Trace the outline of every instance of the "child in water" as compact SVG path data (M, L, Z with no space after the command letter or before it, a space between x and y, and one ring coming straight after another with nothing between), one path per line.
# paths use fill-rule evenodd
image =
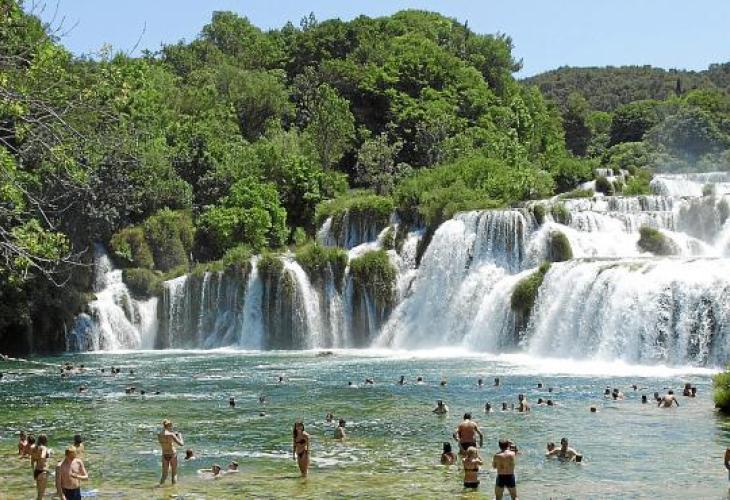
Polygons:
M478 472L480 467L483 463L481 459L478 455L478 451L476 447L470 446L467 450L466 456L463 460L464 476L464 487L470 489L475 489L479 487L480 482L478 479Z

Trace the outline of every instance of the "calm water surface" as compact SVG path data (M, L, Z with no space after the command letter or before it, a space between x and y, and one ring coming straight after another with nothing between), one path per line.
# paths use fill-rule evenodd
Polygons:
M500 436L511 438L519 445L518 486L522 498L657 498L696 498L727 498L728 478L722 464L723 451L730 442L730 423L715 414L711 399L711 380L708 371L633 367L537 360L517 356L467 357L436 353L422 355L345 351L322 357L312 352L251 353L224 351L152 351L115 354L91 354L35 359L47 365L0 361L5 376L0 382L0 498L33 499L34 485L28 463L14 457L18 430L47 433L57 459L77 431L86 437L87 467L92 478L85 486L98 498L429 498L491 498L494 473L484 468L480 493L466 493L461 489L462 471L438 465L442 442L447 441L465 411L471 411L485 433L484 462L490 462ZM189 463L181 460L179 485L158 487L160 454L155 435L163 418L171 418L199 459ZM308 480L299 479L296 464L291 457L291 424L301 418L312 437L312 467ZM668 410L640 404L640 395L673 388L680 393L684 381L698 386L698 398L680 398L681 407ZM546 441L558 442L564 435L586 457L581 465L544 459ZM484 403L516 402L518 393L525 393L533 405L532 413L500 412L484 414ZM242 472L211 481L197 473L197 469L238 460ZM332 439L333 426L323 420L327 411L346 419L349 439L342 444ZM84 363L90 371L61 380L57 365L66 362ZM626 394L625 401L607 401L601 398L606 385L621 387ZM431 413L436 399L444 399L452 411L444 418ZM552 408L535 406L538 397L550 397L559 404ZM147 395L127 395L123 389L130 385L149 391ZM123 374L110 376L111 365L122 367ZM503 379L500 388L490 386L495 375ZM363 386L365 377L375 378L375 386ZM236 398L236 409L227 407L230 395ZM81 383L90 387L86 394L76 392ZM591 415L589 405L596 404L600 412ZM483 389L475 384L480 376L486 381ZM405 374L408 385L395 384ZM413 384L419 374L427 383ZM262 406L257 399L261 394L268 398ZM277 384L278 375L285 376L285 384Z

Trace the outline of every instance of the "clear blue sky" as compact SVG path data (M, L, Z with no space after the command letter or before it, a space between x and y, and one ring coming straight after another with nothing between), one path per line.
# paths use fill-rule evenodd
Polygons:
M255 25L265 29L282 27L289 19L297 26L300 18L313 11L319 20L336 17L347 20L362 14L373 17L391 14L401 9L414 8L436 11L468 23L478 33L502 32L511 35L515 45L514 55L524 60L524 68L519 76L527 76L563 65L590 66L645 64L668 68L705 69L709 63L730 61L730 0L697 0L693 2L670 0L515 0L509 1L483 0L266 0L47 0L42 19L50 20L56 10L56 25L62 20L65 29L75 26L61 41L76 54L93 53L106 43L129 53L142 33L139 49L159 50L161 44L194 39L215 10L231 10L248 17Z

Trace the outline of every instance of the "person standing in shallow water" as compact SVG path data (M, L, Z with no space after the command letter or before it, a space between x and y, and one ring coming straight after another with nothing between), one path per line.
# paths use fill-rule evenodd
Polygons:
M480 482L478 478L478 472L480 467L483 463L478 454L478 449L472 446L466 449L466 455L462 460L464 471L464 483L463 481L464 488L471 489L478 489Z
M162 423L163 427L162 431L158 435L158 440L162 449L162 472L160 482L161 485L165 483L168 474L168 470L171 470L171 484L175 484L177 479L177 454L175 445L183 446L184 442L181 434L173 430L173 425L170 420L164 419Z
M88 480L89 476L82 461L76 457L76 449L72 446L66 449L64 460L56 466L56 486L58 495L61 500L81 500L80 480Z
M460 447L460 454L463 456L470 447L476 447L476 439L475 435L479 435L479 447L483 447L483 435L478 427L477 423L471 420L471 414L467 412L463 415L463 420L459 425L453 434L454 439L458 440Z
M304 425L301 421L297 421L294 425L293 432L293 456L297 461L302 477L306 477L307 476L310 459L309 453L310 451L310 436L304 429Z
M41 500L44 496L47 485L48 475L48 461L50 457L50 452L47 446L47 438L45 434L41 434L38 438L37 444L31 455L31 466L33 469L33 475L36 482L37 490L37 500Z
M510 449L510 441L502 438L499 442L500 452L496 453L493 458L492 467L497 470L497 476L495 486L495 494L497 500L501 500L503 497L504 489L507 488L511 496L512 500L517 500L516 482L515 473L515 461L516 453Z

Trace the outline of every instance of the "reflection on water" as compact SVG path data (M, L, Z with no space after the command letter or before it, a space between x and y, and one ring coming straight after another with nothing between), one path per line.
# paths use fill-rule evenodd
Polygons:
M501 435L513 439L519 445L518 486L525 498L656 497L656 484L671 484L663 498L692 496L718 498L728 494L722 456L730 437L727 421L713 414L709 371L588 364L513 356L466 356L459 352L404 353L338 351L326 358L310 352L278 353L177 351L68 356L41 360L50 363L84 363L89 372L61 380L56 369L17 363L0 363L0 451L5 457L14 453L17 431L47 432L57 457L76 431L86 436L91 488L102 498L167 498L177 494L186 498L305 497L432 497L461 495L461 470L437 465L442 442L447 441L465 410L473 413L485 432L485 456L491 456ZM171 418L199 459L189 464L181 459L180 482L176 487L156 488L160 456L155 437L160 420ZM0 498L30 498L34 487L27 462L8 458L0 474ZM312 476L302 482L291 456L291 424L301 417L312 437ZM698 386L697 399L681 398L679 409L664 410L640 403L641 395L680 389L685 381ZM542 458L546 441L558 441L564 435L585 455L584 464L562 464ZM534 407L529 416L512 412L483 414L484 403L516 402L517 393L525 393ZM213 480L195 473L213 463L226 464L235 459L243 472ZM332 439L333 425L323 421L329 411L347 420L348 441L342 444ZM627 398L622 402L601 399L606 385L621 387ZM452 411L446 418L430 413L436 399L444 399ZM495 475L486 468L481 474L483 496L490 493ZM535 406L538 397L554 399L559 405L553 408ZM395 383L402 374L412 383L401 387ZM121 367L123 374L110 376L109 367ZM125 387L135 385L138 395L125 394ZM499 388L490 387L496 375L503 381ZM375 386L362 385L365 377L375 378ZM228 408L228 397L236 398L236 409ZM599 406L597 415L587 411L591 403ZM77 392L82 383L90 388L84 395ZM486 383L480 390L475 383L480 376ZM413 384L419 374L427 383ZM260 395L266 395L267 404L259 404ZM286 383L276 383L280 374Z

